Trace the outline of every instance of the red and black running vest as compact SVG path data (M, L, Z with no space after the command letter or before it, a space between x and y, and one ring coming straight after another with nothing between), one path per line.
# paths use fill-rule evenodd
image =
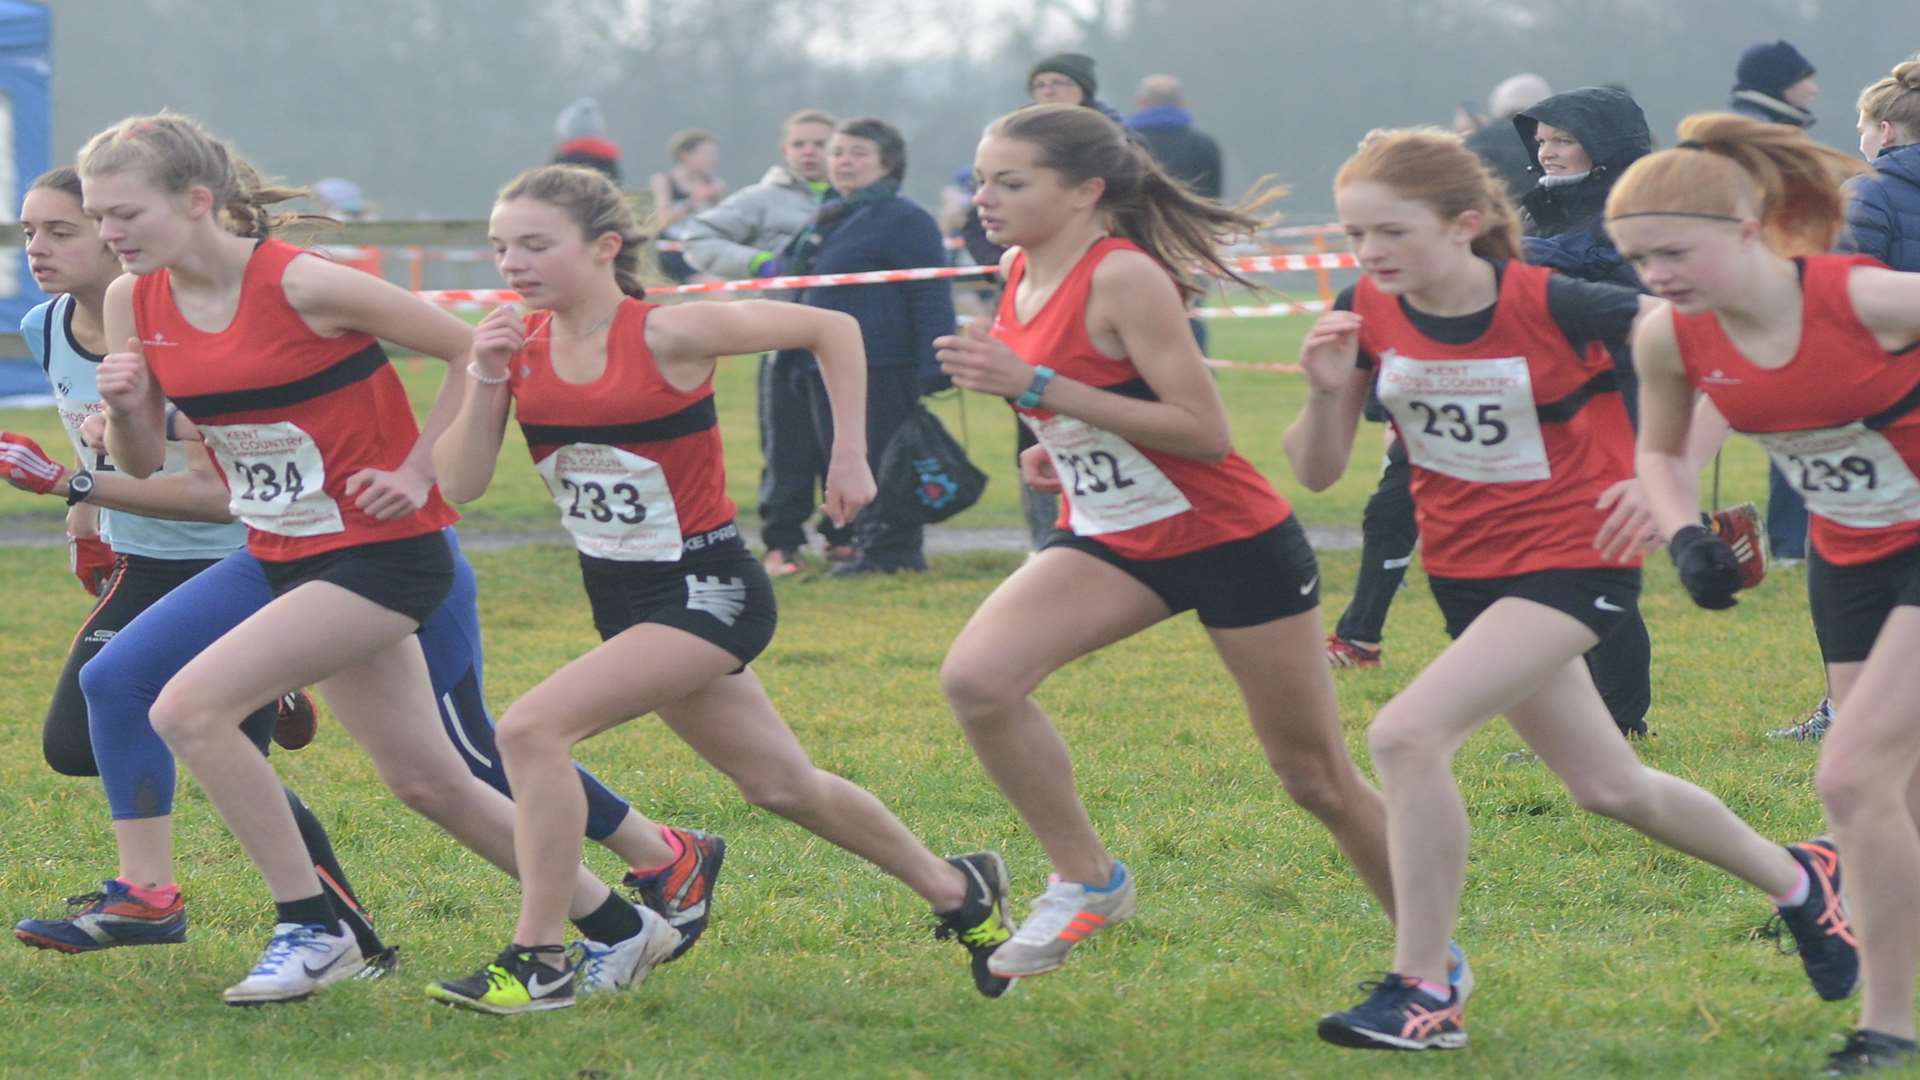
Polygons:
M162 391L199 429L228 482L232 512L249 527L249 550L262 561L283 562L344 548L423 535L459 520L434 487L420 511L385 522L365 515L345 491L348 480L363 469L397 469L413 448L420 432L402 383L377 340L358 331L330 338L317 335L286 299L281 282L289 263L306 253L293 245L269 239L257 245L245 269L235 316L226 329L212 333L193 327L175 306L166 269L136 279L133 315L146 363Z

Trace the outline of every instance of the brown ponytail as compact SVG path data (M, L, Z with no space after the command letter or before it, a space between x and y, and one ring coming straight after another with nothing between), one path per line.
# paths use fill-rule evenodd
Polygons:
M1374 129L1363 138L1357 150L1340 168L1333 183L1336 192L1351 182L1370 181L1382 184L1402 197L1425 204L1444 220L1450 221L1469 211L1480 211L1484 220L1470 247L1475 255L1486 258L1524 261L1521 223L1504 184L1456 134L1432 127L1403 129Z
M548 203L566 212L589 241L610 232L618 235L623 243L611 266L621 292L638 300L647 294L641 271L641 254L651 238L636 223L630 203L604 172L576 165L546 165L526 171L502 188L496 201L502 203L522 197Z
M1119 126L1097 111L1074 105L1045 104L1026 107L1002 117L987 129L987 136L1014 139L1033 145L1040 151L1039 166L1060 174L1070 186L1097 177L1106 182L1098 207L1109 216L1114 233L1133 242L1168 269L1184 298L1191 300L1203 292L1187 269L1196 265L1212 270L1214 275L1252 285L1225 263L1220 247L1237 238L1251 235L1267 223L1255 215L1260 208L1285 193L1282 188L1258 186L1238 208L1228 208L1199 196L1163 170L1142 147L1131 141Z
M81 176L139 171L162 190L179 195L198 185L210 190L225 228L242 237L265 238L275 229L297 220L338 224L326 215L306 213L272 214L267 207L308 194L307 190L268 183L253 166L191 118L169 111L150 116L130 117L91 138L77 158Z
M1795 256L1829 252L1845 224L1844 196L1840 185L1846 178L1869 170L1866 165L1852 156L1813 142L1800 128L1751 119L1728 113L1703 113L1686 117L1678 127L1680 145L1642 158L1625 171L1608 196L1605 215L1610 222L1629 215L1668 214L1760 221L1766 245L1780 255Z

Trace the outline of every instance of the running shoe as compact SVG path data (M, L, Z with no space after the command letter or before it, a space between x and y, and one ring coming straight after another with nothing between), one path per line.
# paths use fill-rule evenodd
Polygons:
M495 960L468 977L431 983L425 990L429 998L450 1005L498 1015L505 1015L567 1008L575 1004L576 969L571 963L558 970L539 959L537 954L565 954L567 950L558 945L527 947L509 944Z
M1830 698L1824 698L1817 707L1801 722L1790 726L1767 731L1767 737L1805 742L1817 742L1822 740L1834 722L1835 715Z
M1123 882L1113 890L1093 891L1083 885L1051 877L1047 891L1034 901L1028 918L1010 938L992 953L987 964L991 974L1004 978L1016 978L1047 973L1060 968L1073 948L1085 939L1136 914L1135 880L1123 863L1114 864Z
M803 555L797 551L785 549L770 549L763 560L763 568L768 577L775 578L803 573L807 568Z
M387 946L371 956L353 978L362 981L373 981L383 979L396 972L399 965L400 946Z
M182 943L187 937L187 924L183 897L177 894L172 904L159 908L133 895L128 886L117 880L107 880L101 891L65 898L71 909L68 915L53 919L25 919L16 924L15 937L29 946L69 953L80 953L121 946Z
M1819 998L1833 1002L1848 997L1858 984L1859 958L1856 942L1842 906L1840 860L1832 841L1820 838L1786 846L1788 850L1807 872L1809 879L1809 895L1803 903L1790 907L1778 907L1776 917L1793 938L1806 973Z
M967 897L961 906L950 912L937 913L936 939L955 938L968 950L976 990L990 998L997 998L1011 988L1013 980L994 974L989 967L989 961L997 948L1012 937L1011 921L1006 913L1008 898L1008 874L1003 860L996 852L985 851L947 859L967 879Z
M666 962L676 960L692 948L707 927L713 890L724 860L726 843L722 837L697 830L668 827L680 843L681 851L674 861L663 869L643 875L631 870L624 876L622 884L636 893L643 904L664 917L681 937Z
M568 948L571 965L577 973L577 993L581 995L621 990L639 984L655 966L670 958L683 936L660 915L643 905L635 905L644 925L642 931L631 938L609 945L585 939L574 942Z
M855 561L860 557L860 549L855 545L851 543L840 544L828 543L825 548L826 559L833 563L843 563Z
M1754 503L1748 502L1713 512L1710 518L1713 532L1732 548L1737 560L1741 589L1751 589L1759 585L1765 577L1768 563L1764 532L1759 511Z
M1335 669L1381 668L1383 648L1378 647L1368 648L1343 639L1336 635L1329 635L1326 645L1326 654L1329 665Z
M247 1006L287 1002L303 999L332 983L355 976L366 964L354 936L336 925L332 934L325 925L282 923L276 925L272 939L247 977L224 992L224 999L228 1005Z
M1839 1077L1859 1075L1878 1070L1900 1068L1920 1060L1920 1052L1915 1041L1865 1029L1858 1029L1850 1033L1844 1046L1830 1055L1825 1067L1818 1075L1824 1077Z
M306 690L297 690L281 697L276 704L276 719L272 734L273 741L282 748L290 751L302 749L313 741L317 732L317 712L312 698Z
M1351 1010L1326 1015L1317 1024L1320 1039L1347 1048L1408 1051L1461 1049L1466 1046L1468 1038L1462 1022L1461 997L1456 989L1445 1003L1420 990L1417 978L1388 972L1381 980L1362 983L1360 988L1371 991L1369 998Z

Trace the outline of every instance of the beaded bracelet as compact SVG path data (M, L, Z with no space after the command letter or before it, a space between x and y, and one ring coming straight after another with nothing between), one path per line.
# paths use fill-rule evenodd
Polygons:
M485 385L501 385L510 381L510 376L507 372L497 376L488 376L478 367L477 362L470 362L467 371L468 375L473 381Z

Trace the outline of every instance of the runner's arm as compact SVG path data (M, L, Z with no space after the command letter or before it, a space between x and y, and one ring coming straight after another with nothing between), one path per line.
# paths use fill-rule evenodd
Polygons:
M1348 464L1357 427L1365 409L1373 372L1360 366L1359 331L1362 317L1349 310L1336 309L1321 316L1309 331L1301 346L1300 361L1309 385L1305 407L1283 436L1283 444L1296 478L1311 491L1323 491L1341 478Z
M507 380L510 363L525 345L525 321L511 307L500 307L489 313L474 330L467 365L455 365L479 373L481 378L467 377L457 413L432 445L431 452L442 492L451 501L464 504L482 496L491 482L499 457L512 394Z
M1653 512L1655 526L1663 538L1670 538L1682 528L1700 525L1698 474L1686 455L1695 392L1684 375L1669 309L1653 313L1640 322L1633 341L1634 362L1641 383L1641 413L1636 452L1636 470Z

